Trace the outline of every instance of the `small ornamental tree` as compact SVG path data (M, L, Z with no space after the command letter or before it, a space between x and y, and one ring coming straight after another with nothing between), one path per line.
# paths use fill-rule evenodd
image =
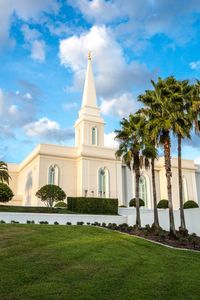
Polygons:
M56 202L61 201L65 199L66 198L66 194L65 193L60 187L56 185L49 184L44 186L37 191L36 196L41 199L41 201L45 202L45 203L48 207L52 207L55 201Z
M0 182L0 202L6 202L10 201L13 197L14 195L12 191L8 185L4 183Z

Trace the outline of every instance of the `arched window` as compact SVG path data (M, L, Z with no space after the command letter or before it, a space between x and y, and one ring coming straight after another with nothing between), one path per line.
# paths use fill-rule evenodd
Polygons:
M57 165L53 165L52 167L52 164L49 168L48 173L48 184L52 184L59 185L59 169Z
M101 168L100 170L99 168L98 175L98 187L99 195L100 197L104 197L108 198L109 196L109 172L107 168Z
M97 127L92 127L92 145L97 145L98 135L98 131Z
M187 183L185 177L183 177L182 180L182 184L183 198L183 202L189 201L188 200L188 194Z
M146 178L143 176L141 176L139 180L139 198L140 198L145 202L145 206L147 209L148 205L147 194L147 189Z

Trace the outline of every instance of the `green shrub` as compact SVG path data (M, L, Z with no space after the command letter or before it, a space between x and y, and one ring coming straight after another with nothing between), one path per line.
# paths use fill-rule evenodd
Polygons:
M127 208L127 206L125 205L120 205L119 208Z
M134 198L130 200L129 205L131 207L136 207L136 198ZM142 207L140 206L145 206L145 205L144 201L140 198L139 199L139 206Z
M40 221L39 224L48 224L48 221Z
M183 208L184 206L184 209L194 208L198 208L199 206L196 202L192 200L189 200L185 202Z
M11 220L11 224L19 224L19 222L14 220Z
M54 225L58 225L60 224L56 221L55 220Z
M66 225L72 225L71 222L67 222Z
M64 208L62 207L66 208L67 206L67 205L64 201L60 201L58 202L53 206L59 208Z
M6 202L10 201L13 197L14 195L12 191L8 185L4 183L0 182L0 202Z
M157 208L167 209L168 207L168 200L164 199L162 200L160 200L157 205Z
M82 221L77 221L77 225L84 225L84 222Z
M68 197L67 200L68 205L68 209L73 212L81 213L96 214L110 214L114 215L118 214L118 199L106 198L83 197L82 197Z

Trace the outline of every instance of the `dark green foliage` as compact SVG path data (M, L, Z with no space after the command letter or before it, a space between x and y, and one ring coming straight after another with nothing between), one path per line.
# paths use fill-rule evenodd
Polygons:
M166 209L168 208L168 200L162 199L164 200L160 200L157 205L157 208L161 208Z
M5 224L6 222L4 220L0 220L0 224Z
M48 221L40 221L39 224L48 224Z
M91 225L96 226L101 226L101 223L97 222L95 222Z
M56 221L55 220L54 225L58 225L60 224Z
M91 197L93 198L87 197L68 197L67 199L68 205L68 209L71 211L79 213L98 214L109 214L114 215L118 214L118 199L106 198L97 198Z
M56 185L49 184L44 186L37 191L36 196L41 199L41 201L45 202L47 206L52 207L55 201L56 202L61 201L65 199L66 198L66 194L65 193L60 187Z
M32 220L27 220L27 224L35 224L35 221L34 220L30 221Z
M64 201L60 201L58 202L53 206L59 208L64 208L62 207L66 208L67 206L67 205Z
M71 222L67 222L66 225L72 225Z
M13 197L14 195L12 191L8 185L4 183L0 182L0 202L6 202L10 201Z
M19 222L14 220L11 220L11 224L19 224Z
M194 208L198 208L199 206L196 202L192 200L189 200L185 202L184 205L184 209Z
M119 208L127 208L127 206L125 205L120 205Z
M77 221L77 225L84 225L84 222L80 221Z
M136 207L136 199L134 198L130 200L129 205L131 207ZM145 203L144 202L140 197L139 202L139 206L142 207L140 206L145 206Z
M22 206L0 205L0 212L20 212L37 213L54 213L65 214L69 214L73 213L69 211L65 208L59 209L61 208L49 207L38 207L28 206L30 207Z

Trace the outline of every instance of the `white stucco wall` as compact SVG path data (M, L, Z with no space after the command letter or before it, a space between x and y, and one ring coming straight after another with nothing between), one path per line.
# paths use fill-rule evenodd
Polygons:
M0 220L2 220L6 222L6 223L10 223L12 220L23 224L27 224L27 220L32 221L33 219L36 224L38 224L42 221L46 221L50 224L54 224L54 222L58 222L59 224L64 225L68 222L72 222L72 225L76 225L78 221L79 222L83 222L86 224L87 222L94 223L94 222L103 223L103 222L107 224L110 223L115 223L118 225L123 223L127 223L127 217L125 216L102 215L98 215L78 214L54 214L32 213L14 213L0 212Z
M186 226L189 231L189 233L195 233L200 236L200 208L194 208L192 209L186 209L184 210L186 223ZM134 225L136 220L136 212L135 208L119 208L119 214L122 215L127 216L127 223L130 225ZM160 209L158 210L160 226L165 230L169 230L169 213L168 209ZM153 210L149 209L142 209L140 210L141 214L141 222L143 227L147 224L152 225L153 221ZM175 209L174 214L175 226L177 231L180 225L180 211Z

